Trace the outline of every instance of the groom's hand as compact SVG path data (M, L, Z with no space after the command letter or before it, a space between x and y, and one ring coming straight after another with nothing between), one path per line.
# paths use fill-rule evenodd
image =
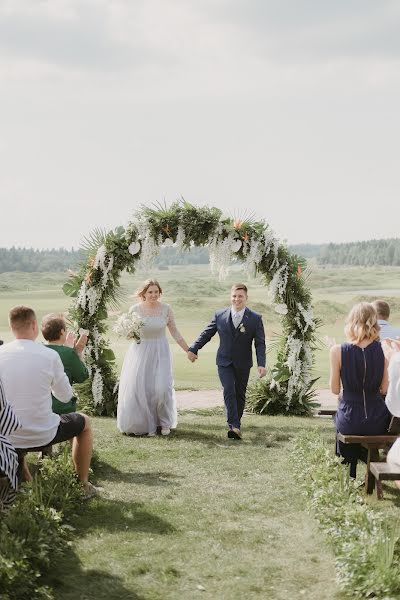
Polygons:
M259 379L260 378L261 378L265 376L266 374L266 368L261 366L258 366Z
M190 351L188 351L187 354L188 358L192 363L196 361L198 358L198 356L194 353Z

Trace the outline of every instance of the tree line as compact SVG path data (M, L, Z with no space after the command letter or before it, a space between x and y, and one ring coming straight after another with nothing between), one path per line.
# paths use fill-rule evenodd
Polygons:
M400 238L393 238L340 244L301 244L288 246L290 251L307 259L313 258L320 264L366 266L400 266ZM40 250L29 248L13 248L0 248L0 273L17 271L28 272L55 272L78 268L80 263L86 259L83 250L52 249ZM166 269L171 265L208 264L209 260L208 248L200 247L194 247L184 253L174 247L162 249L156 260L156 264L161 269Z

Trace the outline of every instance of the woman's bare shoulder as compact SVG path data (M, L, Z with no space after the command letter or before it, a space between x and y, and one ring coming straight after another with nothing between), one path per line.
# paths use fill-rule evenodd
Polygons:
M340 356L341 352L341 345L339 344L333 344L330 349L330 353L332 357L336 357Z

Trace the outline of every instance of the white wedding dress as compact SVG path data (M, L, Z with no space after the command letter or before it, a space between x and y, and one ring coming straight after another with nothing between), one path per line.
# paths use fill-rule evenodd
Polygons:
M133 311L138 314L144 324L141 330L141 340L139 344L134 341L130 344L123 363L119 385L117 416L117 427L122 433L143 434L154 434L158 426L165 428L175 428L177 424L177 414L175 394L173 386L172 364L171 353L166 335L167 326L174 339L179 342L183 339L177 330L172 312L169 305L157 302L157 306L151 309L146 307L144 302L132 306L129 312Z

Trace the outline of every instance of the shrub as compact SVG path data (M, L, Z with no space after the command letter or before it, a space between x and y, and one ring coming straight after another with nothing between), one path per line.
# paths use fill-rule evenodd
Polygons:
M45 458L32 484L26 484L19 493L16 502L3 517L0 523L0 600L19 600L30 599L50 600L54 598L52 591L46 583L46 576L52 571L52 565L56 563L67 547L69 531L62 523L63 516L71 513L80 501L83 493L80 485L76 478L71 465L68 449L64 448L55 458Z
M281 391L278 380L273 380L270 376L265 378L257 380L248 386L246 398L246 410L253 413L273 415L284 415L311 416L314 410L319 404L314 401L316 393L312 388L316 380L311 381L305 394L300 398L298 393L294 393L289 405Z
M296 441L292 454L296 478L306 494L310 507L327 535L336 556L336 568L338 582L343 591L353 598L387 598L400 593L400 528L397 521L369 507L359 492L356 482L349 478L348 469L340 465L340 459L332 455L318 432L314 431L301 435Z

